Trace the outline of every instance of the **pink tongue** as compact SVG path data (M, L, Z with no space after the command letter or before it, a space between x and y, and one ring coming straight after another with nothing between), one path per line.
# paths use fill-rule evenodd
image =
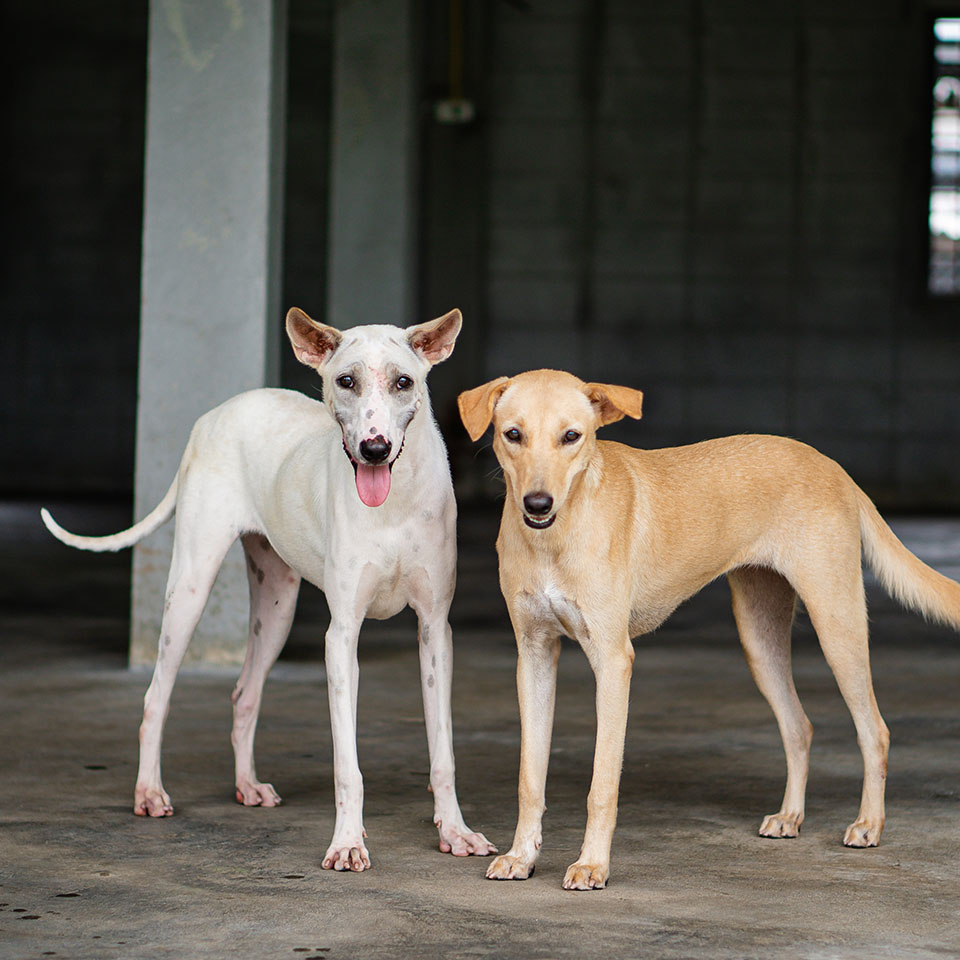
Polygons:
M391 481L390 467L386 465L372 465L358 464L356 471L356 484L359 497L364 504L371 507L380 506L386 499L390 489Z

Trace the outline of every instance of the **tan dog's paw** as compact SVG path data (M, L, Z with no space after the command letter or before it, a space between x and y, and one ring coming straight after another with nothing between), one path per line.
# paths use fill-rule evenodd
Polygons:
M609 876L609 866L583 863L578 861L568 866L562 885L565 890L580 890L601 889L606 886Z
M169 796L161 787L146 787L138 784L135 791L134 813L139 816L162 817L172 816L174 812Z
M332 869L339 872L361 872L371 868L371 862L367 849L361 840L349 845L341 845L335 841L328 850L322 862L322 869Z
M798 836L803 819L803 814L781 812L766 816L759 829L759 835L768 838L794 838Z
M236 784L236 798L237 802L247 806L253 806L274 807L280 805L282 801L279 795L271 784L248 780Z
M535 870L535 863L528 859L508 852L495 858L486 871L486 878L497 880L524 880L529 878Z
M878 845L883 826L882 822L876 822L859 819L847 828L843 841L845 846L857 848L873 847Z

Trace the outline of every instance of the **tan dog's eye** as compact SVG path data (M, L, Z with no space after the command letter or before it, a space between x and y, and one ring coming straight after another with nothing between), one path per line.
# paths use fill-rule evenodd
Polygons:
M580 432L570 429L562 436L562 444L573 444L582 437Z
M511 428L504 432L503 436L511 443L518 443L521 439L520 431L516 428Z

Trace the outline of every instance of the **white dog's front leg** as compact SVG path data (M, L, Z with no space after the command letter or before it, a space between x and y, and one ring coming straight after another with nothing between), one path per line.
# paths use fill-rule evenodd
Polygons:
M360 621L348 622L334 616L326 635L325 658L334 755L336 819L333 839L323 859L322 868L343 871L362 871L371 867L371 862L364 842L365 832L362 825L363 783L358 761L356 743L356 721L359 672L357 658L357 646Z
M434 821L439 831L441 851L458 856L478 855L484 856L498 851L482 834L470 830L464 822L456 795L451 708L452 664L452 632L445 616L429 620L421 616L418 634L424 710L430 758L430 785L434 795Z

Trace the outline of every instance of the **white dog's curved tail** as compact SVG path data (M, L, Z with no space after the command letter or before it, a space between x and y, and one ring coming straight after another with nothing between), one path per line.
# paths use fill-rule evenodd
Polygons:
M41 508L41 517L48 530L63 543L76 548L97 552L118 551L132 546L154 531L170 518L175 509L179 478L175 477L164 497L151 513L133 526L123 531L111 535L101 536L80 536L67 531L58 524L46 508Z
M857 487L861 538L865 559L887 592L905 606L919 612L927 618L960 630L960 584L939 573L924 563L905 547L882 518L870 498Z

